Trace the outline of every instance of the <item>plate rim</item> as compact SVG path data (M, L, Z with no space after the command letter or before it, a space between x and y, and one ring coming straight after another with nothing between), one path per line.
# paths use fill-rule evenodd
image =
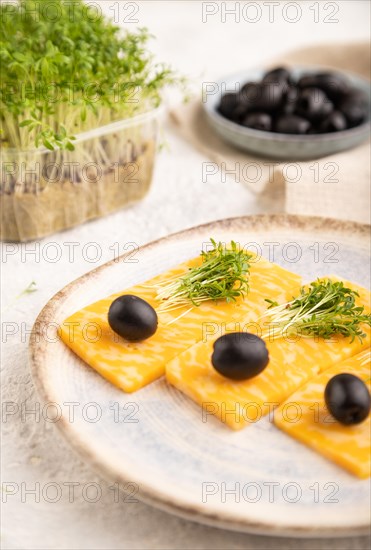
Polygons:
M140 479L127 479L123 471L114 467L112 463L102 455L98 455L96 447L91 444L87 447L84 435L62 416L56 424L65 438L80 457L86 459L89 464L107 480L114 480L124 484L130 482L138 483L140 490L137 496L139 500L172 514L199 523L228 530L269 536L308 538L333 538L369 535L369 524L360 525L355 527L337 527L334 533L334 527L318 526L311 529L305 526L285 524L281 526L269 521L262 521L233 519L223 511L217 513L211 512L199 505L183 503L181 498L172 498L163 491L154 490L151 486L144 486ZM323 217L282 214L260 214L248 216L231 217L202 224L164 236L139 247L138 251L150 249L168 241L180 239L196 234L200 231L228 229L238 226L254 231L261 227L271 227L275 224L281 227L286 226L303 230L308 226L312 229L321 229L351 232L354 238L358 235L364 237L369 235L370 225L356 222ZM29 363L32 376L36 389L44 402L53 402L53 388L48 377L48 369L43 361L48 343L47 339L42 338L42 327L53 321L53 313L70 293L83 285L87 279L94 278L119 260L123 260L133 253L130 251L93 269L69 283L54 295L44 306L34 322L29 343Z

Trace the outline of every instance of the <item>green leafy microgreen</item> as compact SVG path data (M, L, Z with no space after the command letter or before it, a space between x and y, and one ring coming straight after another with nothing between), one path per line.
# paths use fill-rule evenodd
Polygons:
M15 297L0 313L4 313L10 309L16 302L18 300L23 297L23 296L34 292L38 290L36 281L32 281L30 284L17 295Z
M150 36L146 29L124 32L103 15L97 16L96 10L81 0L53 0L53 11L58 17L50 17L48 9L42 9L42 2L33 0L19 0L18 3L0 3L0 122L3 146L21 150L33 149L42 145L49 149L62 149L73 150L72 138L74 134L149 110L160 103L162 90L167 84L182 83L169 67L155 62L147 47Z
M264 317L268 315L272 326L271 337L276 338L282 337L293 331L305 337L314 336L328 339L335 334L350 338L351 343L357 338L362 342L366 335L362 329L362 323L371 327L371 315L364 313L364 307L357 305L356 298L360 296L358 292L345 286L343 282L327 279L319 280L301 288L300 295L289 302L279 305L271 300L265 299L270 304Z
M160 302L159 311L167 311L186 306L196 307L206 300L234 302L239 297L244 297L249 291L248 279L251 255L239 249L236 243L232 241L227 249L223 243L210 239L211 245L210 250L201 252L202 264L197 267L192 267L182 276L178 276L157 285L157 298Z

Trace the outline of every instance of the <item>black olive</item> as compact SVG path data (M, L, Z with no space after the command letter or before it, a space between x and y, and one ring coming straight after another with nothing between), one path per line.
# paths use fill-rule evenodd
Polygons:
M227 93L223 95L217 109L224 117L240 125L264 131L271 131L287 134L315 134L335 132L354 127L368 119L369 101L367 95L361 90L351 87L346 79L340 74L327 72L306 74L301 77L295 85L295 80L287 69L283 67L277 67L264 74L261 81L246 82L238 93Z
M259 87L260 83L258 82L251 81L246 83L242 86L242 87L239 93L240 99L240 101L243 101L248 98L250 94L252 95L252 99L257 95L257 91Z
M129 341L140 341L148 338L154 334L157 330L158 320L156 312L152 306L144 300L137 296L133 295L122 295L114 300L110 306L108 314L108 321L112 330L119 335Z
M231 120L240 124L245 117L248 111L247 106L242 103L238 103L234 110L229 118Z
M339 104L341 104L341 102L350 101L354 103L359 104L366 108L367 108L368 104L369 103L368 98L364 91L356 88L351 88L347 93L341 97L338 103Z
M314 87L319 88L326 93L326 94L331 100L335 100L341 97L348 92L349 88L347 80L342 76L336 73L314 73L316 74L303 75L299 80L297 85L301 88Z
M349 96L345 96L338 104L338 108L343 114L347 120L349 127L354 127L360 124L366 120L368 110L367 103L363 100L358 99L351 95Z
M347 425L351 425L360 423L366 419L370 411L371 405L371 398L366 384L359 377L346 373L336 375L330 379L325 388L325 400L327 408L333 417L342 424Z
M293 86L288 86L285 92L283 104L280 110L280 114L292 114L295 112L298 98L299 96L299 91L297 87Z
M270 131L272 126L272 120L270 115L266 113L258 112L250 113L243 119L242 124L244 126L264 131Z
M337 111L333 111L328 117L323 120L319 126L319 132L325 133L341 131L347 128L347 122L345 118L341 112Z
M214 341L214 349L211 360L215 370L227 378L235 380L245 380L253 377L262 372L269 362L269 355L264 340L253 334L244 332L227 333Z
M292 115L282 115L277 118L275 126L275 131L279 133L294 134L306 134L309 132L311 125L309 121L305 119L298 116Z
M321 73L317 75L319 86L327 95L330 99L335 100L345 95L349 90L349 84L346 78L339 74L335 73Z
M241 89L239 93L239 99L240 105L245 109L245 113L253 111L258 109L259 101L261 93L261 87L260 83L254 82L249 82L244 84Z
M244 85L242 88L240 93L241 103L246 106L246 110L265 111L271 112L279 108L283 101L286 84L282 82L273 82L255 83L251 82Z
M301 88L309 87L317 85L316 84L316 75L314 74L304 74L304 75L300 77L297 83L298 87Z
M262 80L264 82L291 82L290 73L286 68L282 67L278 67L276 68L271 70L267 72L264 76Z
M314 88L306 88L302 90L297 101L297 113L298 115L313 121L322 119L328 116L333 109L333 104L329 100L326 95L321 89L312 87Z
M237 107L238 103L238 95L234 93L227 93L222 96L218 107L218 111L225 117L229 119L230 119L235 108Z

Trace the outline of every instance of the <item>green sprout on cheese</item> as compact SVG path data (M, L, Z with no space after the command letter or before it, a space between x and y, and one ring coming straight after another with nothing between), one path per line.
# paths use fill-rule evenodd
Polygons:
M356 298L360 296L358 292L347 287L340 281L333 281L329 279L319 280L301 288L299 296L286 303L282 304L266 299L270 306L263 317L269 317L272 328L270 336L274 338L279 338L288 335L292 330L304 337L314 336L327 339L334 335L340 335L350 338L351 343L357 338L362 342L366 335L362 328L362 323L371 327L371 315L364 312L364 306L357 305Z
M201 265L190 268L183 276L178 276L157 285L157 298L160 302L158 311L168 311L186 306L197 307L203 302L224 300L228 302L233 302L240 297L244 298L250 289L248 281L251 256L239 248L233 240L227 249L223 243L210 239L211 245L209 250L201 252Z

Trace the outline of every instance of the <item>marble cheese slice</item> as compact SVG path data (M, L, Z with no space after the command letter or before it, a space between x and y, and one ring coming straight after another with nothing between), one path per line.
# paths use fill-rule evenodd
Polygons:
M263 416L283 401L298 388L318 373L370 346L370 328L363 326L366 336L362 343L357 339L351 342L349 338L337 336L327 340L314 337L298 337L282 338L270 341L269 337L265 338L270 358L269 364L261 374L246 381L232 381L220 375L212 366L211 358L215 336L204 339L177 356L166 367L166 377L169 382L199 404L203 410L202 415L214 414L234 430L239 430ZM360 295L356 304L367 306L371 294L357 285L344 280L345 285L358 291ZM223 333L236 330L234 324L224 327ZM247 329L250 325L253 333L254 324L242 323ZM261 327L257 326L264 333L264 321ZM292 299L291 293L287 300ZM278 303L285 300L277 299ZM258 329L255 333L260 335Z
M245 299L238 299L236 303L218 302L205 302L189 311L185 308L163 313L158 311L159 324L157 332L150 338L140 343L129 343L112 332L108 324L107 317L109 306L115 298L123 294L134 294L144 299L157 309L156 290L152 286L159 282L185 273L189 267L197 265L201 262L200 258L193 259L148 281L117 293L88 306L72 315L61 324L59 334L64 343L68 346L83 360L113 384L127 392L134 392L165 374L165 365L177 355L210 334L217 335L222 333L224 326L232 321L236 330L242 330L244 326L261 315L266 308L265 298L284 300L297 293L301 283L301 277L261 258L254 256L251 263L250 276L250 292Z
M371 441L370 443L371 425L370 416L363 422L357 425L345 426L336 421L327 410L324 399L324 393L327 382L334 376L341 373L349 373L357 376L366 382L370 388L370 369L371 351L368 349L328 369L311 380L304 386L297 391L275 411L274 422L280 429L352 473L361 478L366 478L370 476Z
M272 342L266 342L269 353L270 360L268 365L262 373L255 377L245 381L233 381L222 376L212 367L211 358L215 337L205 342L201 341L184 351L166 365L166 377L169 382L196 402L202 407L202 414L204 421L210 413L216 416L234 430L239 430L251 423L257 421L275 408L299 387L320 371L318 365L310 360L306 351L300 345L276 340ZM233 324L227 326L225 332L234 332Z

